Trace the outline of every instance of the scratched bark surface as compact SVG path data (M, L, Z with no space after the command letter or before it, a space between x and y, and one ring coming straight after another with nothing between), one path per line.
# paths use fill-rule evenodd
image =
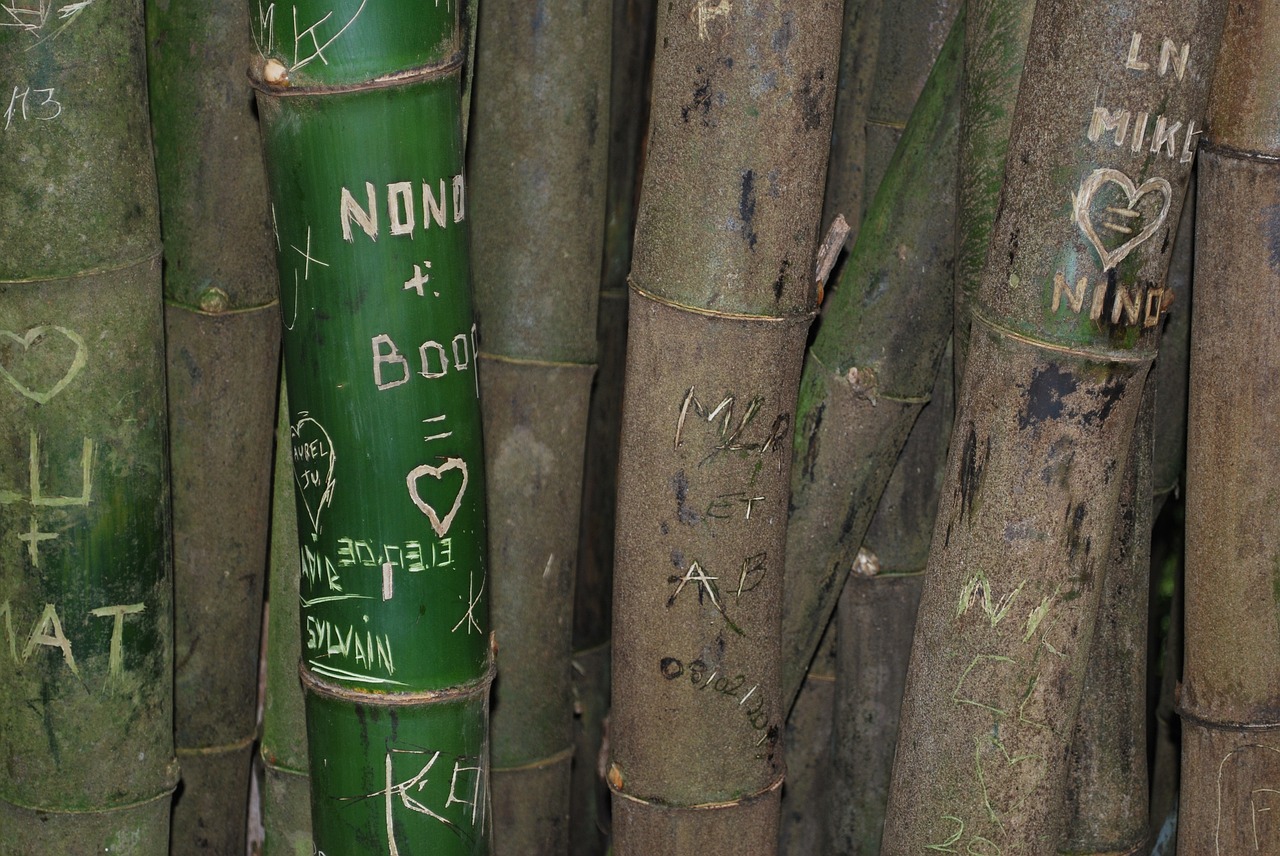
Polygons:
M1278 427L1272 379L1280 363L1280 317L1274 299L1280 267L1275 251L1276 224L1280 214L1280 177L1275 162L1280 145L1273 119L1280 97L1274 74L1280 8L1269 2L1230 6L1211 112L1212 134L1200 160L1195 276L1198 283L1193 305L1188 425L1185 662L1180 706L1183 728L1183 768L1178 850L1187 855L1236 852L1280 853L1280 705L1280 532L1273 509L1280 496L1273 478L1276 465L1274 434Z
M1067 830L1058 852L1066 854L1130 854L1144 851L1148 842L1149 798L1147 751L1148 578L1151 572L1152 482L1152 438L1156 390L1154 368L1146 383L1122 483L1112 539L1080 708L1073 731L1067 786Z
M1035 3L1028 0L966 0L967 18L965 41L963 100L960 140L955 289L955 374L959 385L968 348L970 322L969 307L977 294L979 277L986 259L1003 182L1006 155Z
M263 853L267 856L303 856L311 850L310 800L304 700L297 669L301 658L301 640L297 630L299 623L300 558L292 461L288 453L290 433L286 381L281 375L272 486L265 686L259 750L263 765L262 816L264 828Z
M569 841L569 788L573 746L571 680L573 595L589 399L596 352L596 325L605 219L612 3L553 2L537 4L487 0L480 22L469 162L475 234L475 305L482 346L481 378L486 447L493 465L487 469L493 624L498 643L499 679L494 689L492 721L496 853L565 852Z
M700 0L660 8L657 27L650 140L633 261L615 570L613 689L610 768L616 853L672 852L674 846L696 845L707 854L775 853L778 830L778 798L784 766L779 743L787 707L778 692L778 640L792 421L804 339L814 307L814 257L835 85L841 6L839 2L715 4Z
M828 811L823 852L874 855L879 853L901 704L916 615L945 468L945 461L955 404L950 367L945 357L938 371L929 403L917 418L865 536L863 550L874 563L858 561L842 594L836 617L839 626L831 780L827 793Z
M793 445L794 460L783 628L783 692L789 706L799 688L822 631L829 620L894 463L921 408L926 403L951 327L949 300L953 237L950 201L954 199L954 165L958 96L959 27L955 28L918 103L909 128L862 227L859 240L830 299L806 362Z
M933 541L907 681L884 840L886 852L906 852L935 845L986 853L1040 853L1057 846L1065 820L1062 810L1071 725L1078 709L1119 491L1145 377L1154 354L1169 247L1191 161L1180 149L1203 119L1223 5L1210 3L1057 4L1037 8L1026 55L1047 58L1024 74L1010 144L1003 203L983 273L944 491ZM1164 66L1149 33L1173 33ZM1148 34L1147 48L1131 54L1137 33Z
M169 804L177 776L172 735L172 572L168 503L159 237L146 101L142 5L131 3L15 8L0 35L0 75L5 83L0 174L8 211L0 220L0 419L6 453L0 460L0 660L0 830L0 853L10 854L94 852L161 853L168 847Z

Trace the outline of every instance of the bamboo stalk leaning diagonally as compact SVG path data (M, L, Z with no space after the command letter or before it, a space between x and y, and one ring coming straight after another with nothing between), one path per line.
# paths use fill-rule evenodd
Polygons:
M157 205L147 109L142 3L14 5L0 27L0 184L5 205L0 230L0 429L5 452L0 458L0 686L0 852L8 856L102 852L151 856L168 852L170 802L177 778L172 731L172 588L164 386L164 342Z
M304 698L297 668L302 656L299 620L300 555L286 382L282 373L276 433L276 456L273 474L265 676L260 747L262 766L261 812L263 828L263 856L306 856L311 849L310 797Z
M314 846L330 854L377 851L397 856L489 852L487 694L492 677L475 331L470 306L466 187L463 175L459 72L462 56L456 4L323 4L316 0L277 18L271 8L253 15L261 57L250 71L258 91L282 290L281 300L301 557L302 672L308 728Z
M1274 228L1280 205L1280 138L1275 120L1280 101L1277 54L1280 43L1280 4L1267 0L1230 4L1210 110L1210 132L1200 157L1189 391L1186 514L1185 661L1179 708L1182 725L1182 777L1177 852L1184 855L1280 852L1280 522L1275 514L1278 416L1274 378L1280 367L1280 308L1276 298L1280 264Z
M574 584L589 398L595 369L597 311L604 229L612 3L547 2L532 6L522 0L486 0L480 18L469 155L475 267L476 316L483 340L479 358L486 445L493 627L499 650L491 723L495 853L565 853L569 845L570 776L573 757L572 645Z
M886 853L948 848L973 853L1044 853L1056 847L1065 825L1063 804L1068 744L1081 692L1123 472L1144 380L1155 351L1169 250L1205 106L1224 4L1208 2L1069 2L1037 7L1026 56L1043 58L1024 73L1009 149L1003 200L981 284L943 493L913 644L884 840Z
M280 333L265 180L252 92L243 73L252 50L246 5L220 2L176 5L147 3L149 80L164 249L175 577L175 740L183 782L173 813L173 851L241 855L245 848L252 747L257 734L257 672L266 556L273 418L276 400Z
M776 851L783 764L780 737L787 706L778 687L778 638L790 455L787 447L805 335L815 306L814 261L835 83L841 3L696 2L665 4L659 11L650 140L634 254L618 507L610 764L615 852L621 855L672 852L770 854Z
M953 351L957 386L963 376L970 331L969 307L975 299L1003 184L1005 161L1032 18L1036 5L1035 0L966 0L967 14L957 208L954 337Z
M963 20L960 16L941 52L859 233L859 240L824 311L822 323L806 358L794 435L791 511L787 547L782 669L784 698L790 706L856 557L878 501L917 415L927 402L951 330L950 279L954 230L948 207L954 197L959 73Z

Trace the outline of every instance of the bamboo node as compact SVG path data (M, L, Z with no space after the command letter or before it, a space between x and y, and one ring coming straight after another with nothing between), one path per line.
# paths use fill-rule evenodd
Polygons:
M607 775L607 780L611 788L617 791L622 791L624 785L622 772L616 762L610 765Z
M869 578L878 575L881 570L881 564L877 555L863 546L855 557L852 567L852 572L861 577Z
M855 396L868 400L874 407L878 402L877 390L878 380L874 371L869 368L860 369L854 366L846 373L845 378Z
M213 314L220 314L226 311L230 305L230 297L226 292L215 286L209 286L199 295L199 306L202 312Z

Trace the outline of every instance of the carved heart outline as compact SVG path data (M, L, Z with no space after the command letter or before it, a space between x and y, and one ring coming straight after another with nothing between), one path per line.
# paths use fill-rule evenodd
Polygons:
M0 339L9 339L20 345L24 352L28 352L33 342L50 331L56 331L72 342L77 348L69 367L65 373L52 387L43 391L33 390L16 379L4 366L0 364L0 374L22 395L41 404L46 404L71 383L87 363L87 347L84 341L77 333L64 327L53 325L32 327L22 336L7 330L0 330Z
M306 410L299 414L302 418L290 428L291 441L300 439L300 433L303 426L310 423L323 437L328 453L329 463L324 490L314 508L312 508L307 490L299 479L296 464L294 468L294 478L296 487L313 526L313 532L317 534L320 532L319 518L321 511L331 503L336 484L334 477L336 454L331 438L321 424L309 416Z
M410 497L417 508L428 517L433 529L438 537L444 537L448 532L459 509L468 484L468 469L464 460L454 457L448 457L439 467L425 464L410 471L406 478ZM443 474L451 470L460 470L462 477L462 481L450 510L442 519L437 511L420 496L417 485L421 478L427 475L440 480Z
M1087 177L1073 197L1073 210L1075 222L1092 244L1099 255L1104 272L1113 268L1137 247L1150 238L1165 221L1172 202L1172 188L1168 181L1161 177L1150 178L1138 186L1125 174L1115 169L1099 168ZM1090 214L1090 206L1098 190L1107 183L1113 183L1121 187L1127 197L1127 203L1132 208L1146 193L1159 192L1164 196L1164 202L1159 215L1136 235L1111 251L1106 250L1094 227Z

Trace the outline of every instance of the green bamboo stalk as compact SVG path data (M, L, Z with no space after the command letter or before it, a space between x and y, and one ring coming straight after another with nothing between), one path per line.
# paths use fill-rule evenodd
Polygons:
M904 684L917 609L943 477L945 459L955 405L949 361L944 357L928 402L913 427L872 520L838 607L839 639L835 697L836 711L824 852L873 855L879 853Z
M627 277L631 264L637 194L643 169L642 141L647 121L656 0L613 0L612 57L605 233L597 328L597 372L590 403L584 464L580 539L574 595L573 686L575 719L570 822L570 852L575 856L598 856L606 851L608 836L608 792L600 760L609 705L611 650L610 646L615 512L627 326Z
M286 381L281 375L273 479L266 654L266 674L260 754L263 766L262 817L264 827L263 856L310 856L312 848L309 775L305 721L305 704L297 669L301 659L301 639L297 630L299 623L300 556L293 467L289 455L291 447Z
M570 774L573 754L571 658L573 594L589 398L595 366L597 309L605 214L606 158L612 5L545 2L533 7L522 0L486 0L480 23L469 158L475 237L476 317L483 336L480 367L486 445L493 464L488 470L493 627L498 643L498 677L493 698L492 735L495 853L566 853L569 843Z
M1057 846L1064 825L1063 794L1070 735L1080 698L1123 469L1156 339L1171 239L1204 110L1223 9L1222 3L1068 2L1037 7L1026 56L1054 58L1025 70L1012 132L1002 205L983 274L944 490L920 608L908 677L884 838L884 851L897 854L932 848L974 853L1044 853ZM1161 66L1159 38L1170 38L1169 61Z
M778 689L778 638L790 455L787 447L805 335L815 306L814 258L830 131L839 35L840 3L720 3L698 0L664 5L658 22L650 138L633 265L615 568L613 690L610 763L615 849L619 855L695 851L706 855L776 853L779 791L784 770L780 738L787 707Z
M986 261L1003 182L1005 161L1035 4L1034 0L966 0L968 13L965 46L963 101L960 141L958 206L957 210L954 339L955 375L959 386L968 349L971 322L969 308L978 294L980 274Z
M867 117L877 62L884 0L846 0L843 13L842 41L832 138L824 198L823 225L832 223L837 215L843 215L851 228L843 246L852 252L869 198L865 196L866 180L864 169L866 159Z
M1191 346L1187 449L1185 663L1180 701L1183 771L1179 807L1178 852L1187 856L1215 853L1275 853L1280 837L1280 658L1280 527L1275 514L1276 408L1273 378L1280 364L1274 224L1280 201L1280 140L1275 121L1280 95L1276 73L1280 31L1280 4L1260 1L1230 4L1210 112L1211 134L1200 155Z
M9 856L60 853L158 854L168 850L170 801L177 779L172 727L172 587L167 478L160 247L146 95L142 5L18 4L7 10L1 31L0 186L5 187L6 213L0 222L0 418L7 452L0 460L0 671L0 767L0 851Z
M301 555L302 678L306 706L314 846L325 853L486 853L489 839L487 697L492 671L487 615L488 590L475 328L471 319L459 83L462 49L455 3L432 6L306 3L277 18L270 9L255 13L255 38L262 54L251 71L258 93L282 286L282 311Z
M1083 695L1073 732L1066 787L1067 828L1057 851L1066 854L1135 854L1147 851L1149 836L1149 789L1147 755L1147 628L1152 518L1152 446L1156 387L1154 370L1148 377L1126 464L1099 604L1097 622L1084 681Z
M166 337L175 552L175 741L184 779L173 813L172 850L179 853L244 853L252 749L256 734L257 661L266 555L272 422L279 358L278 291L271 264L272 246L259 139L245 70L251 50L247 6L218 3L175 6L148 2L149 78L165 257Z
M790 528L786 550L787 579L783 620L783 697L790 706L854 561L877 503L917 414L926 403L951 329L950 282L944 282L952 261L953 228L948 213L954 194L958 96L961 26L957 25L947 41L859 234L859 240L832 295L806 361L795 431Z

